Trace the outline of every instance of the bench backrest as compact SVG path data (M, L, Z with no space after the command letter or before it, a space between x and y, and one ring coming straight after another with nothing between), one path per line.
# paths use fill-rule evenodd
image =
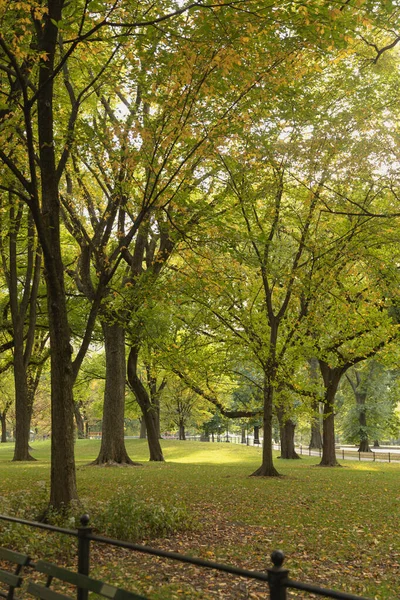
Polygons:
M45 574L47 577L47 581L46 585L29 582L27 590L28 593L42 600L70 600L71 597L56 591L50 589L49 587L53 578L72 585L77 588L83 589L92 592L109 599L118 600L147 600L138 594L121 589L103 582L44 561L38 561L35 565L35 571Z
M28 556L5 548L0 547L0 560L13 564L13 570L12 572L0 569L0 583L3 584L3 589L0 589L0 597L8 600L12 600L14 597L15 588L21 587L22 582L22 578L19 574L23 566L29 565L30 560Z

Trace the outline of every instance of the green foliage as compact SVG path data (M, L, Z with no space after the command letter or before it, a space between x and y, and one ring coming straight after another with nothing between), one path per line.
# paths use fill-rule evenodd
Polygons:
M94 520L98 529L103 533L109 536L123 540L135 542L139 540L170 536L194 527L193 517L187 507L182 504L179 498L171 499L167 502L161 502L156 498L142 498L132 490L120 492L113 497L106 504L101 507L101 511L95 515Z
M74 529L79 521L79 506L71 507L59 513L48 506L48 487L46 481L39 481L35 483L32 481L32 487L22 493L9 495L2 498L2 513L9 516L13 516L31 521L40 520L46 515L46 523L60 527ZM76 543L73 537L63 535L57 544L48 543L49 534L45 530L28 528L22 525L0 521L0 530L1 542L3 546L18 547L20 551L33 556L42 555L45 547L46 557L50 560L70 559L76 555Z
M337 418L338 430L347 442L357 443L361 440L367 439L371 442L375 440L400 439L400 416L398 410L400 391L399 387L400 383L398 371L385 369L382 365L374 361L369 361L356 371L352 370L349 374L349 379L344 379L338 395L338 414ZM355 373L358 378L357 393L364 396L364 403L360 404L355 401L354 393L350 384L350 378L354 386ZM366 425L360 424L360 413L365 413Z

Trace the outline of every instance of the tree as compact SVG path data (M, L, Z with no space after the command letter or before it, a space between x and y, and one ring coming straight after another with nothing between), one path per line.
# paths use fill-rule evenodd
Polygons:
M99 79L110 65L115 54L115 46L109 48L97 34L101 29L112 38L114 29L136 34L137 28L144 28L186 12L188 7L178 7L167 14L160 11L158 6L145 7L140 4L139 17L135 6L124 7L118 0L112 7L106 2L100 6L99 12L91 10L87 3L78 7L63 0L47 0L42 6L32 0L29 11L17 4L1 6L3 27L0 42L2 71L5 85L0 115L2 145L0 159L12 177L2 184L2 188L17 195L30 209L42 250L45 270L51 353L52 401L52 456L50 504L59 509L78 499L76 484L73 445L73 384L87 348L104 289L109 280L108 276L101 275L87 321L87 326L81 347L73 361L70 327L66 302L60 219L60 192L61 180L73 145L75 127L81 106L92 92ZM79 90L69 108L63 102L63 83L67 96L70 91L68 77L64 77L73 55L79 62L80 52L88 57L87 47L91 45L99 49L99 55L91 54L93 72L89 80L83 80L76 69L74 72ZM18 145L15 137L10 132L18 132ZM17 180L21 189L14 188Z
M374 440L386 437L398 437L399 421L396 413L398 385L398 376L397 371L391 371L375 360L371 359L363 364L349 370L346 374L346 379L340 389L338 398L343 402L339 412L340 428L347 441L358 443L360 452L371 452L369 444L370 439ZM351 390L353 398L350 405L347 393Z
M39 287L42 279L41 252L36 236L32 216L26 206L19 201L15 195L8 193L8 200L2 208L4 213L8 210L8 248L1 241L0 250L4 276L9 293L9 308L11 315L13 342L13 370L15 382L15 400L16 422L14 461L34 460L29 452L30 426L35 387L33 378L29 379L29 367L31 360L38 361L39 357L32 357L34 348L38 349L38 344L36 338L40 339L41 333L37 328L37 311ZM5 226L6 220L5 213L2 221ZM26 258L25 265L22 257Z
M193 418L196 407L198 403L198 397L193 391L188 388L179 380L170 380L163 397L163 420L167 425L168 429L171 426L178 429L179 440L186 440L186 428Z

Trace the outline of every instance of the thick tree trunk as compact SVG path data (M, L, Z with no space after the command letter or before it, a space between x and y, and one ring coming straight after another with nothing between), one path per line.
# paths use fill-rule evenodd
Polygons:
M73 378L71 358L70 338L66 318L66 312L60 306L60 312L64 313L60 319L57 311L53 309L55 302L50 291L49 297L50 313L51 377L51 472L50 505L57 510L62 510L78 500L74 454L74 426L73 403Z
M320 462L320 466L338 466L338 463L336 459L335 438L334 420L333 405L329 403L324 403L324 410L323 433L323 442L322 457Z
M150 399L149 395L138 375L137 370L137 365L139 350L138 346L132 346L129 353L128 362L128 380L131 388L141 409L143 419L146 425L148 445L150 456L150 461L164 461L164 459L160 443L159 434L158 417L157 412L152 405Z
M373 447L375 448L379 448L380 446L379 442L378 440L374 440L374 442Z
M280 475L273 465L272 442L272 425L273 403L273 386L267 376L264 377L263 391L264 399L263 430L264 436L262 455L262 465L251 475L256 476L276 477Z
M335 437L334 405L336 392L339 384L343 369L339 367L334 368L330 368L324 361L320 361L320 368L324 380L325 390L324 412L323 425L323 447L321 460L318 466L330 466L328 467L340 466L336 459Z
M358 449L359 452L372 452L372 451L369 444L368 438L366 439L364 439L360 440L360 443Z
M72 351L64 282L64 267L61 253L59 183L55 152L53 109L53 72L58 32L57 24L62 18L63 2L48 2L49 13L45 16L38 40L39 50L45 57L40 60L37 101L37 123L40 171L40 184L36 181L35 164L37 159L32 150L30 158L33 195L31 202L32 212L43 252L47 295L47 305L51 355L51 452L50 505L57 510L63 509L78 499L74 457L74 437L73 390L74 376L71 357ZM31 122L28 118L26 122L28 140L33 137Z
M186 440L185 429L185 425L182 423L180 423L179 426L179 440Z
M255 445L259 445L260 444L259 433L260 427L257 425L255 425L253 429L254 437L254 443Z
M295 428L295 423L291 419L285 418L285 414L284 409L281 405L276 408L276 412L278 419L280 432L280 436L281 454L279 458L288 459L300 459L300 456L296 453L295 448L294 440Z
M109 466L122 465L135 465L129 457L125 448L124 429L125 394L126 372L125 345L125 330L118 322L112 323L102 322L102 327L105 345L106 367L106 381L105 385L101 445L98 457L92 464Z
M281 446L281 454L280 458L287 459L300 459L300 457L295 450L294 438L295 430L295 424L292 420L288 419L280 426Z

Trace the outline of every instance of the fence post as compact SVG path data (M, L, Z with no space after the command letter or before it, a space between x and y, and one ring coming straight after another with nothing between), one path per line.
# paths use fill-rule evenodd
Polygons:
M88 526L90 520L88 514L83 514L80 519L81 526L78 529L78 573L85 575L89 575L90 563L90 540L87 536L92 533L92 528ZM77 600L88 600L88 590L78 588L77 593Z
M274 566L267 569L268 575L268 582L270 594L270 600L287 600L286 588L284 584L289 572L287 569L283 569L282 566L285 557L283 552L279 550L274 550L271 555L271 560Z

